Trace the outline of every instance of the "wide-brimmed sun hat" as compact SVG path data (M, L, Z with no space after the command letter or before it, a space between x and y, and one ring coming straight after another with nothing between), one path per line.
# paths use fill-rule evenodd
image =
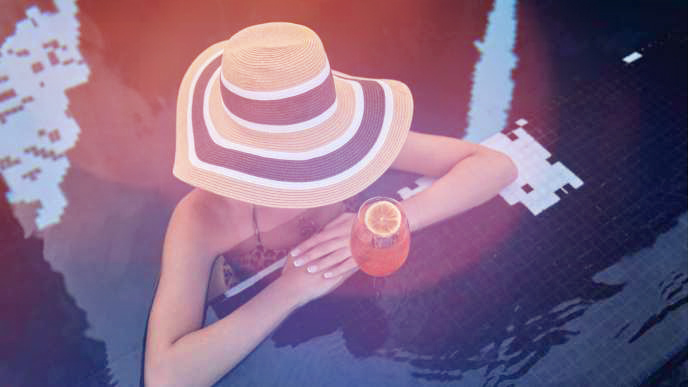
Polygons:
M355 77L332 70L322 43L317 34L305 26L282 22L255 25L241 30L227 40L214 44L202 52L189 67L179 88L176 125L176 150L173 172L176 177L193 186L227 197L264 206L291 208L307 208L327 205L349 198L366 188L387 170L401 150L411 125L413 102L409 87L398 81Z

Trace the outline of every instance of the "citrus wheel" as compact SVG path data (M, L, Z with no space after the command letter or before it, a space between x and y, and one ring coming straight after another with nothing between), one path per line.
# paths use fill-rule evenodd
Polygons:
M393 235L400 229L402 221L402 215L400 211L394 203L383 200L374 203L367 209L364 215L365 224L368 229L375 234L382 237L387 237Z

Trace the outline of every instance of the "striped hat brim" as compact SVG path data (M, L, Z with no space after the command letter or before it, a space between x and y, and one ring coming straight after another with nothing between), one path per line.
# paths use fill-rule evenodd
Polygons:
M187 183L223 196L264 206L288 208L307 208L329 205L355 195L371 184L388 169L402 148L410 128L413 110L413 101L409 89L402 82L356 77L333 71L336 102L321 115L305 122L285 125L260 125L237 117L227 110L221 100L220 73L224 41L208 48L195 59L183 78L178 94L176 133L176 150L173 172L176 177Z

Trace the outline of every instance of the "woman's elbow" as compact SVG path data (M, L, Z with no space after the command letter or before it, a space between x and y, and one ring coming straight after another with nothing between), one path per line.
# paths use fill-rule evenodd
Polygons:
M147 361L144 368L144 382L146 387L169 386L173 386L180 382L173 374L171 368L164 363L159 361Z
M507 186L515 181L518 177L518 169L511 157L506 154L502 152L492 150L493 154L495 158L495 165L498 170L498 175L503 185Z
M149 367L146 367L144 371L144 383L146 387L150 387L163 386L169 381L169 377L166 376L161 370Z
M503 155L505 156L507 163L507 168L506 166L507 172L506 171L507 177L507 185L511 184L512 183L517 179L519 175L518 168L515 163L511 157L505 154Z

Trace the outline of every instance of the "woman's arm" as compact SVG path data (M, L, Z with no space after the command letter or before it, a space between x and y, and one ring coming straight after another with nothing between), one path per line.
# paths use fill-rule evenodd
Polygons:
M283 281L275 281L251 300L221 320L209 326L202 328L207 286L211 268L218 251L209 247L218 244L208 232L207 225L196 219L205 218L198 215L199 207L191 204L187 197L179 205L173 215L165 238L160 279L148 322L148 335L146 339L145 368L144 375L147 386L210 386L229 371L249 353L298 306L298 300L283 286Z
M508 156L480 145L447 137L410 132L401 152L391 167L393 168L438 178L428 189L400 203L407 213L411 229L418 230L479 205L494 197L501 190L516 179L518 174L517 168Z
M517 170L510 158L504 154L476 144L447 137L410 132L402 150L393 164L392 168L439 178L426 190L402 202L412 230L417 230L452 216L483 203L490 199L517 177ZM322 231L303 242L293 250L291 254L299 256L295 263L300 266L313 268L312 273L324 273L315 277L325 276L329 272L338 274L340 270L348 270L357 264L351 257L350 243L351 233L351 223L355 215L347 212L335 220Z

